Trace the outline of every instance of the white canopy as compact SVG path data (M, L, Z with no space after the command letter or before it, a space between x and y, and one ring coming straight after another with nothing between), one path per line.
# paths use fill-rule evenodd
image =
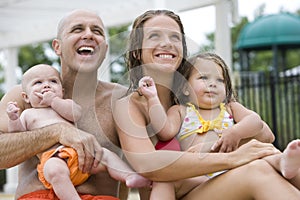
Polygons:
M132 22L137 16L150 9L166 8L174 11L177 13L206 6L215 5L216 9L216 35L215 39L216 47L216 51L222 55L227 62L231 63L231 48L229 22L230 16L236 16L237 6L237 0L148 0L0 0L0 49L4 50L7 62L4 67L6 71L6 88L9 88L16 83L13 76L15 72L11 68L18 66L17 51L20 46L38 42L49 41L55 37L57 25L62 16L71 10L81 8L95 10L102 18L106 27L110 27ZM209 20L207 19L195 19L195 24L202 20ZM9 73L7 70L11 70Z

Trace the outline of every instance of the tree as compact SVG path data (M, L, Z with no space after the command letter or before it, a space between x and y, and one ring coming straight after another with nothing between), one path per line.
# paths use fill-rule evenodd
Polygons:
M50 55L46 53L52 50L51 43L51 41L47 41L49 42L33 44L24 46L20 48L18 56L19 61L19 65L21 68L23 73L33 66L42 63L52 65L59 62L58 57L54 56L50 56Z

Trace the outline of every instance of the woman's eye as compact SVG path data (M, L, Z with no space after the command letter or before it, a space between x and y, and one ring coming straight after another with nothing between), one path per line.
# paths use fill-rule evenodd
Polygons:
M148 37L151 39L155 39L159 37L159 35L155 33L156 34L152 34Z
M180 41L181 39L179 35L173 35L171 36L172 40L173 41Z

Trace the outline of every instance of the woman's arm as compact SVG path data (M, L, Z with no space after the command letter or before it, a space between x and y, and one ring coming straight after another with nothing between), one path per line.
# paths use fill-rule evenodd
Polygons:
M138 102L134 104L128 102L134 102L127 98L123 98L117 102L114 111L114 115L122 148L125 155L132 167L147 178L154 181L170 181L197 176L217 171L234 168L247 163L251 161L277 152L273 145L259 142L254 140L241 147L236 151L229 153L197 153L173 151L156 150L148 136L146 128L147 123L146 119Z

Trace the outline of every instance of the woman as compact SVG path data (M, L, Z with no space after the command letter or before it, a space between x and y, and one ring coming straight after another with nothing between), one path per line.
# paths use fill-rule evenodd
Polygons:
M202 175L221 170L233 169L196 187L190 192L186 194L184 184L176 186L176 198L185 199L199 199L200 195L204 199L261 199L265 200L272 199L300 199L300 193L297 188L292 185L281 176L265 161L256 159L279 153L271 144L263 143L253 140L247 143L231 153L210 153L202 154L187 152L156 150L154 146L157 141L155 134L151 129L147 106L147 100L137 92L132 92L127 96L117 101L114 110L115 121L118 127L119 138L126 157L135 170L151 180L156 181L173 181L197 176L198 182ZM179 17L172 12L164 10L147 11L135 20L130 37L127 63L130 70L130 91L135 91L138 87L138 81L144 76L152 76L156 84L158 95L165 111L172 105L172 88L175 72L184 66L187 50L183 27ZM172 193L169 198L173 198Z

